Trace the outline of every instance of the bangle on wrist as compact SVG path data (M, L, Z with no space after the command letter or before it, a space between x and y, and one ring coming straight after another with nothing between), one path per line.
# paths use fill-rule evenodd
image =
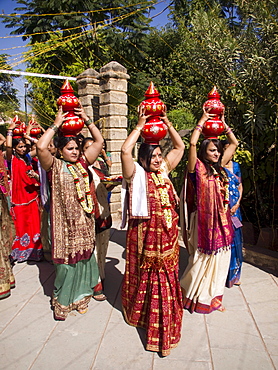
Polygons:
M202 130L202 128L198 125L197 125L194 130L197 130L201 132Z
M142 131L143 127L139 127L137 126L133 129L139 132L140 133Z
M58 131L59 127L54 124L52 124L49 128L53 130L55 133Z
M89 118L86 122L85 120L84 122L87 127L92 123L93 123L92 119Z
M13 136L13 132L11 131L7 131L6 136Z
M227 126L226 130L225 131L226 135L230 134L232 131L232 129L231 128Z

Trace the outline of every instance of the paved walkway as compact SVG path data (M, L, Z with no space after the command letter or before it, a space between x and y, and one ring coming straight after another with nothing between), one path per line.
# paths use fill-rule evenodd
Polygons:
M213 369L218 370L255 369L272 370L278 368L278 278L247 263L243 264L242 286L225 289L224 298L225 312L214 312L209 315L191 314L184 310L182 338L177 348L173 349L168 357L162 358L156 353L144 351L144 332L126 324L123 319L121 311L120 289L124 268L125 231L112 229L107 259L106 270L107 275L105 289L108 300L103 302L91 301L88 311L84 316L72 311L65 322L55 322L50 306L50 300L54 279L54 268L49 262L17 264L14 268L16 280L16 287L9 298L0 302L0 369L40 370L49 369L85 370L89 369L102 370L119 370L124 369L141 370L188 369L192 370ZM186 250L181 245L182 270L186 263Z

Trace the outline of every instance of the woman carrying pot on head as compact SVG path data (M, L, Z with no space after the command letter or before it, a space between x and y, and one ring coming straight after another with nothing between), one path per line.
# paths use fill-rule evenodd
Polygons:
M201 143L198 153L196 147L205 122L213 116L203 109L203 114L191 136L187 169L187 174L185 180L184 192L181 197L182 203L181 225L184 226L183 234L189 254L189 262L180 282L182 286L184 307L191 312L209 313L215 310L223 311L222 299L230 261L232 239L233 235L229 206L229 182L223 166L228 162L237 148L238 142L230 128L226 125L223 112L221 119L224 125L226 134L230 145L224 153L219 139L207 138Z
M178 277L179 246L178 241L178 216L175 210L175 201L174 188L168 177L168 173L176 167L183 156L184 146L182 139L169 121L164 111L161 118L167 126L174 147L163 160L161 148L158 144L154 145L145 143L141 144L138 155L138 163L133 161L132 152L147 119L144 110L140 106L138 123L124 143L121 150L122 169L124 178L128 189L123 206L124 211L128 203L129 218L126 247L126 264L122 290L122 301L125 318L128 324L146 329L146 349L152 351L159 352L164 356L169 355L171 348L176 347L180 339L182 316L182 297ZM125 219L122 225L124 227Z
M6 156L11 174L11 213L15 224L16 236L12 248L11 257L13 261L23 262L28 260L39 261L43 258L43 253L40 232L40 223L39 176L34 170L32 166L32 157L36 155L36 151L27 152L27 147L25 139L20 136L13 136L13 131L16 125L11 119L7 128L6 148Z
M80 103L80 107L75 109L75 113L83 119L94 139L94 143L86 151L86 162L80 158L80 141L75 137L60 137L57 144L60 155L59 159L52 156L48 149L49 143L65 119L66 113L63 113L61 106L54 122L39 140L37 144L38 155L41 165L49 174L51 185L51 217L52 239L52 259L54 263L56 272L55 287L52 302L54 309L54 317L58 320L65 320L70 311L75 310L82 314L86 312L90 298L96 294L99 278L99 272L94 254L95 238L95 233L92 196L90 188L87 166L95 161L102 147L103 139L98 129L88 117Z
M240 207L240 203L242 198L243 192L243 187L241 177L241 171L239 163L235 162L232 156L225 166L225 170L226 170L229 181L229 192L230 210L234 233L231 249L231 257L226 286L230 288L234 285L238 286L242 283L240 281L242 264L243 260L243 254L242 250L243 246L242 225L242 217ZM227 140L221 141L224 151L230 146Z

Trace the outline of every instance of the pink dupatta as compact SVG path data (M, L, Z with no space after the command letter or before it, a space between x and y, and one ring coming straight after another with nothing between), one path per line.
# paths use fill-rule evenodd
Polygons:
M233 231L229 209L226 211L224 207L223 197L218 187L217 182L214 176L207 176L207 171L203 163L197 158L196 169L196 180L197 200L198 222L198 248L200 252L207 254L215 253L220 249L229 248L231 244L233 236Z

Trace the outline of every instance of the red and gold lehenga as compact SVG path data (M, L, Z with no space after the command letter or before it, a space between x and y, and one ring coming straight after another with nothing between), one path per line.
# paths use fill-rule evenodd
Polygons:
M16 232L16 236L12 248L11 256L13 260L20 262L28 260L38 261L42 259L43 253L40 232L40 220L39 197L38 193L39 185L37 181L33 178L28 177L27 171L32 170L32 167L30 163L26 163L24 159L13 155L11 162L11 201L12 205L11 212L14 221Z
M146 329L146 350L161 352L163 356L169 355L171 349L177 346L181 336L182 310L182 296L178 278L179 247L178 242L178 216L174 209L175 202L174 198L173 187L169 179L165 179L171 207L172 226L167 225L164 215L159 192L157 186L153 181L151 173L145 172L147 187L149 214L149 219L130 217L128 226L126 250L126 265L122 290L122 301L125 318L128 324ZM131 197L133 184L131 180L129 193Z

